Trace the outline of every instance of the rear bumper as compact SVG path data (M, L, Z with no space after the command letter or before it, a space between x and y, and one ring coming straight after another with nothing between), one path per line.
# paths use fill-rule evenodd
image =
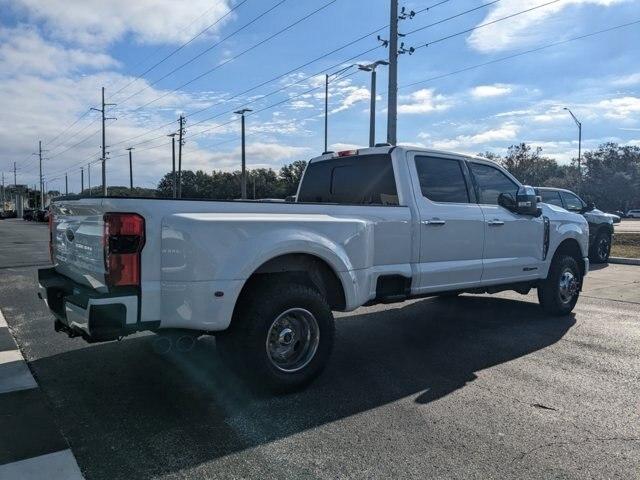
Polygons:
M47 305L56 318L55 329L66 333L70 336L81 336L86 340L90 342L114 340L134 332L149 328L140 328L138 320L139 298L135 292L101 293L79 284L60 274L54 268L38 269L38 295Z

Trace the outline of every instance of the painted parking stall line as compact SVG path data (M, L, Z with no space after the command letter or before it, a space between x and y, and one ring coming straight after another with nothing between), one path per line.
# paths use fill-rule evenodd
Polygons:
M44 394L39 388L12 336L4 316L0 310L0 480L70 479L74 480L83 478L74 456L54 421Z

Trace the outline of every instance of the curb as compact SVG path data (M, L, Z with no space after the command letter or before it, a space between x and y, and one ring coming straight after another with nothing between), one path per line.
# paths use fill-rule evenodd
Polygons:
M636 258L613 257L610 257L608 261L613 264L637 265L640 266L640 259Z
M54 420L48 403L32 374L10 331L1 310L0 313L0 412L0 480L83 480L82 473L72 452Z

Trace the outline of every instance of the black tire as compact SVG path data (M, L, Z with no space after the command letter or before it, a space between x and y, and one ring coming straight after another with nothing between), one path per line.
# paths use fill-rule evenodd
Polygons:
M575 259L568 255L560 254L553 258L547 278L538 286L537 290L539 302L543 309L549 314L556 316L561 316L569 314L574 308L579 296L579 292L582 284L582 276L581 271Z
M295 391L307 385L321 373L327 362L333 348L334 338L334 319L330 308L323 296L313 288L293 283L263 284L249 297L243 298L229 329L216 337L216 343L222 355L242 375L272 391L279 392ZM285 363L284 356L291 354L291 362ZM282 350L282 358L277 358L279 352L272 351L278 348ZM308 329L300 328L307 323Z
M611 249L612 237L610 233L605 231L600 231L596 236L592 246L591 245L590 259L592 263L596 264L601 263L605 263L608 261Z

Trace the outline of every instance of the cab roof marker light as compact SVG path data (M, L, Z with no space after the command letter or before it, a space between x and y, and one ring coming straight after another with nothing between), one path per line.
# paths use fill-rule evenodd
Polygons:
M342 151L339 151L338 153L338 157L344 157L353 156L358 154L358 150L346 150Z

